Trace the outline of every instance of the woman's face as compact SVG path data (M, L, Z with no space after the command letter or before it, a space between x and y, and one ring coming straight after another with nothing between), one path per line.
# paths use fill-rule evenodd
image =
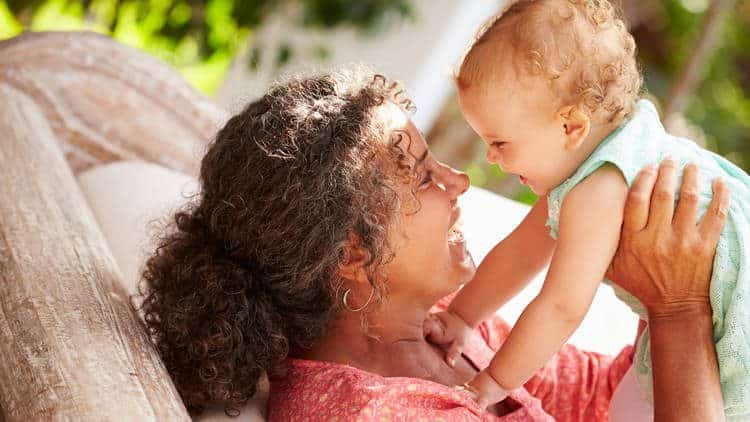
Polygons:
M467 250L462 233L454 228L460 216L457 198L469 188L469 180L466 175L436 160L429 151L423 137L411 121L397 106L389 103L383 107L393 131L403 131L403 140L399 145L409 158L418 178L412 186L404 186L401 195L404 206L400 217L389 229L388 234L395 256L386 268L388 296L418 297L427 294L441 297L452 292L472 278L475 271L473 259ZM412 188L419 203L413 206Z

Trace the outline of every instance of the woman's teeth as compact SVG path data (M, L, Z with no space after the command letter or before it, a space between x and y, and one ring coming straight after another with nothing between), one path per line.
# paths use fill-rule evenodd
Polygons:
M460 230L461 223L460 220L455 223L453 227L450 228L448 234L448 238L449 242L455 243L459 243L464 241L464 237L463 233Z

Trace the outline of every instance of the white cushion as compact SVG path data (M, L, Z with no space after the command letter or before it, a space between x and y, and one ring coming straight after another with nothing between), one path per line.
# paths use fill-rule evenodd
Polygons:
M151 236L168 215L178 206L185 202L185 197L197 190L197 182L193 178L150 163L138 161L123 161L93 168L78 175L78 182L94 214L114 256L124 276L125 286L130 293L134 293L141 267L147 254L152 248Z
M84 193L124 277L124 284L129 293L135 293L141 269L146 257L154 249L152 238L162 224L172 213L178 207L187 201L188 196L196 192L198 185L194 178L153 164L139 161L123 161L97 167L79 174L78 181ZM217 406L209 408L195 420L216 422L223 421L251 422L264 421L268 389L267 380L261 382L258 394L242 409L239 417L230 418L223 412L223 408Z
M126 288L133 293L145 257L153 248L151 241L153 230L160 226L150 223L165 218L191 194L197 191L197 182L192 177L144 162L128 161L105 165L80 173L78 180L125 279ZM480 262L496 243L511 232L527 213L529 207L473 186L460 200L463 224L462 230L476 262ZM570 342L586 349L614 355L634 338L638 319L613 295L611 288L604 286L598 291L590 311ZM198 419L203 420L262 421L267 393L267 387L242 410L240 418L229 418L218 408L211 409ZM527 288L500 310L499 314L513 324L526 305L540 290L544 275L540 274Z

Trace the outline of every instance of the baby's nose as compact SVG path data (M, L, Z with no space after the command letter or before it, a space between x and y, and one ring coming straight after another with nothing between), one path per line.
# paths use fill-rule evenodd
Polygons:
M488 148L486 154L486 161L490 164L500 164L501 154L493 148Z

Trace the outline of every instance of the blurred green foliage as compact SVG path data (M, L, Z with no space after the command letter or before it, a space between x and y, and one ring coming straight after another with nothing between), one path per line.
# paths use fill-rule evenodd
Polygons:
M353 26L367 32L378 32L393 16L402 17L412 16L411 0L178 0L0 0L0 39L12 37L26 29L34 31L63 30L90 30L111 35L120 42L146 51L173 65L186 79L205 93L212 93L218 88L232 60L238 52L252 42L252 31L259 26L269 14L286 5L295 5L301 9L299 24L314 28L326 29L344 25ZM281 61L288 60L292 50L278 52Z
M700 127L705 134L708 148L725 156L747 171L750 167L750 1L739 1L722 26L720 41L710 61L705 64L704 79L690 100L685 113L690 121ZM702 20L702 13L708 5L708 0L669 0L662 2L662 11L634 31L640 52L641 59L644 64L648 89L658 97L664 100L669 83L692 51Z
M24 30L91 30L109 34L124 43L144 50L175 66L190 83L209 95L217 89L235 55L243 49L250 48L249 66L259 66L260 46L251 45L253 32L269 14L287 5L294 5L300 9L299 21L291 23L321 30L346 24L370 33L378 33L394 18L412 17L414 2L427 0L100 0L0 0L0 39L14 36ZM707 147L727 157L746 170L750 170L750 0L739 0L723 25L719 43L709 63L705 63L702 81L690 99L684 115L705 134ZM709 0L621 0L637 14L632 30L638 45L639 59L643 65L647 90L663 102L673 80L694 47ZM518 186L509 194L507 187L511 181L497 167L484 164L484 150L478 152L466 169L474 184L494 189L502 185L505 193L527 203L533 203L537 197L526 188ZM295 53L289 45L281 45L276 55L276 66L282 66ZM322 60L329 56L328 46L320 46L313 54Z

